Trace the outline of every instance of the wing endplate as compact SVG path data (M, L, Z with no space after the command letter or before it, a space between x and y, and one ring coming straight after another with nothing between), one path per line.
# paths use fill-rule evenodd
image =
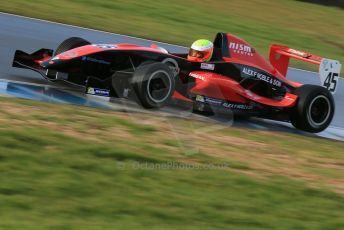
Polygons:
M338 79L340 75L341 65L339 61L325 58L321 57L301 51L290 48L286 46L281 45L273 44L270 49L270 53L269 58L270 62L276 69L278 71L284 76L286 76L288 69L290 58L293 58L302 61L314 64L319 66L319 75L320 81L322 86L326 88L333 94L335 94L337 86Z

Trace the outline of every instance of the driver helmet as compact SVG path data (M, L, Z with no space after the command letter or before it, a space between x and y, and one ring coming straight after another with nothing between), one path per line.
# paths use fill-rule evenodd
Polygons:
M210 61L211 58L213 53L213 44L211 41L204 39L198 39L200 40L196 40L192 45L189 51L187 58L190 61L201 62L205 62Z

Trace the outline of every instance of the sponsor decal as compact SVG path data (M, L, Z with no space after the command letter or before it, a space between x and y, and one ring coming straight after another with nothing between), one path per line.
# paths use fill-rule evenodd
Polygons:
M196 95L196 99L195 100L200 102L209 104L214 105L221 106L228 109L248 110L252 110L253 108L253 106L252 105L233 103L229 102L219 99L211 98L200 95Z
M201 63L201 69L214 70L215 66L214 64L205 63Z
M118 47L116 45L106 44L93 44L93 46L104 49L114 49Z
M235 104L228 102L224 102L222 105L223 107L231 109L247 110L252 110L253 108L253 106L252 105L240 104Z
M232 49L234 53L236 53L250 56L254 56L255 50L255 49L247 45L242 44L233 42L230 42L229 47L229 49Z
M211 98L204 96L200 95L196 95L196 99L194 100L201 102L211 104L217 105L221 105L223 101L219 99Z
M199 79L205 81L205 78L203 76L193 73L191 73L188 75L197 79Z
M204 97L200 95L197 95L195 100L200 102L204 102Z
M303 57L308 57L311 55L309 54L304 52L289 48L288 51L289 52L296 55Z
M274 78L258 72L249 68L244 67L242 70L242 73L246 75L254 77L258 79L266 82L274 86L280 87L282 86L282 82L279 80Z
M102 89L89 87L87 89L87 94L95 95L100 96L109 97L110 95L110 90L104 89Z
M210 98L206 97L204 97L204 102L209 104L220 105L221 105L223 101L219 99Z
M88 61L97 63L102 64L108 65L112 63L106 61L97 59L90 57L83 56L82 59L82 61Z
M87 92L89 94L90 94L94 95L95 93L95 92L94 88L88 87Z

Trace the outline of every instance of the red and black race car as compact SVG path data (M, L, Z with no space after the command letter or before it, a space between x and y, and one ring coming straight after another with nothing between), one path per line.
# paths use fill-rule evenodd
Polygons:
M214 49L212 59L208 62L200 63L187 60L187 53L170 53L166 50L155 45L148 47L131 44L92 44L82 38L72 37L62 42L55 51L48 49L41 49L31 55L17 49L13 63L14 67L26 68L39 72L42 76L51 81L64 81L81 86L87 94L109 97L118 97L135 98L144 108L159 108L168 104L171 98L192 104L194 109L200 111L230 111L236 113L244 113L245 115L266 117L277 120L290 121L296 128L310 132L319 132L328 127L334 115L335 107L332 94L335 93L341 66L338 61L323 58L279 45L271 45L269 61L265 60L251 45L234 35L223 33L218 33L214 41ZM285 79L290 57L319 65L319 74L322 86L312 85L305 85Z

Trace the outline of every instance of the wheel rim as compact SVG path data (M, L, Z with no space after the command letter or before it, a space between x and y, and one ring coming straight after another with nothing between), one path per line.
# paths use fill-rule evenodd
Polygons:
M148 96L152 101L156 103L160 103L166 100L169 96L171 92L171 84L172 86L171 80L169 75L166 71L160 70L155 72L149 77L147 85L147 92Z
M317 127L322 125L326 123L328 120L330 116L332 109L330 101L327 97L323 95L318 95L320 96L315 97L311 102L307 112L307 117L310 123L313 127Z

